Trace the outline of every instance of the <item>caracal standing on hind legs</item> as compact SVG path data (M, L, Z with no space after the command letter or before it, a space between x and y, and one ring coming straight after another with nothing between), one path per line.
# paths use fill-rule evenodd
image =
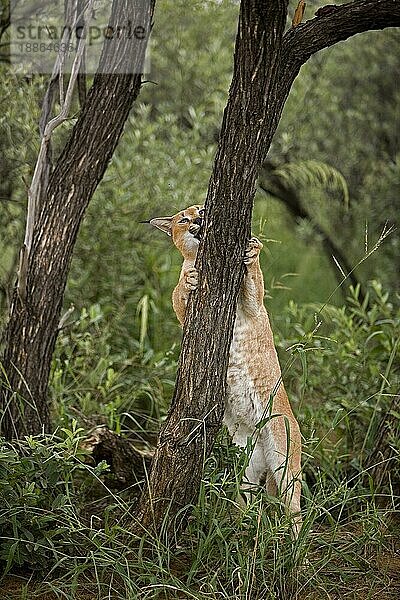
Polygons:
M246 447L248 438L252 437L254 446L245 475L250 484L264 485L270 495L282 497L293 519L293 530L296 538L301 526L300 502L301 488L301 437L299 427L291 409L281 377L281 372L268 315L263 303L264 293L264 283L259 261L259 254L263 244L253 236L248 243L244 258L246 270L239 295L227 376L227 394L224 421L236 445ZM170 217L151 218L150 223L170 236L184 258L179 281L173 292L173 307L179 321L183 326L189 293L196 290L198 278L195 262L200 240L204 210L202 206L194 205ZM262 421L262 427L256 427Z

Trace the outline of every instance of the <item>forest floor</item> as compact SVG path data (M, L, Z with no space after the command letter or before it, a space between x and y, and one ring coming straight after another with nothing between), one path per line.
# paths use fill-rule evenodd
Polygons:
M289 586L290 589L280 591L276 596L277 600L398 600L400 596L400 554L396 552L383 552L376 555L374 562L375 568L362 572L351 574L348 563L341 561L340 556L329 564L329 571L318 573L319 583L314 582L312 575L309 583L296 586ZM55 581L51 583L35 581L27 575L9 576L2 583L0 589L0 600L60 600L60 598L82 600L98 600L107 598L113 600L113 593L109 596L104 590L100 594L96 581L78 586L74 595L70 595L62 591L62 586ZM168 589L162 589L151 598L163 600L202 598L201 593L193 587L192 595L180 592L169 595ZM265 596L261 590L259 597L253 592L251 596L251 600L263 600ZM140 596L129 596L125 600L140 600ZM232 600L240 600L246 596L232 596ZM209 594L204 594L204 600L214 598ZM56 591L49 591L52 585ZM118 594L118 598L123 597Z

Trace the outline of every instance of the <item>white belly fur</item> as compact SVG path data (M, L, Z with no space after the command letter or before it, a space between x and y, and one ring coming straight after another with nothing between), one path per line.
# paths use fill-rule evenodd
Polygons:
M269 394L277 380L276 369L272 368L269 374L260 374L263 381L271 381L270 389L258 389L249 372L249 346L246 342L251 334L249 322L239 311L237 315L231 347L227 377L227 397L224 418L224 422L233 438L233 442L241 447L246 447L248 438L253 438L255 445L246 474L247 481L258 484L265 475L267 469L276 463L276 446L268 422L263 426L262 430L257 432L256 425L269 414ZM256 356L261 369L265 369L269 361L269 356Z
M254 429L258 422L266 416L264 411L268 405L269 395L272 391L280 376L280 371L277 361L275 349L271 350L275 356L270 356L271 349L260 347L252 330L253 324L238 309L230 352L227 376L227 400L224 421L232 435L236 426L242 424ZM257 364L257 381L249 373L249 363ZM252 357L252 351L258 355Z

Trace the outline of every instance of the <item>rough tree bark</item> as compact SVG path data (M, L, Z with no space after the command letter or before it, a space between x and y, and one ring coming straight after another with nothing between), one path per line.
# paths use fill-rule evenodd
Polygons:
M10 311L3 362L4 375L0 389L2 411L1 432L8 438L49 430L50 424L47 388L52 356L57 335L64 291L72 253L79 227L88 204L103 175L117 144L132 105L141 88L141 71L145 44L139 44L135 36L122 36L111 53L105 44L100 61L100 67L78 119L49 179L46 196L35 219L34 238L28 262L26 300L22 301L15 292ZM139 23L149 34L155 1L135 2L128 0L114 1L111 12L110 24Z
M266 156L291 87L301 67L313 53L362 31L400 25L400 3L395 0L361 0L345 5L333 7L321 15L284 33L287 16L288 0L242 0L236 41L233 76L206 201L205 236L198 255L199 287L189 300L176 385L168 418L160 434L148 484L139 503L135 531L151 530L160 531L166 521L170 534L185 521L186 507L195 500L200 485L204 460L210 453L223 416L229 350L233 329L237 297L243 274L243 259L246 241L250 234L251 213L258 172Z

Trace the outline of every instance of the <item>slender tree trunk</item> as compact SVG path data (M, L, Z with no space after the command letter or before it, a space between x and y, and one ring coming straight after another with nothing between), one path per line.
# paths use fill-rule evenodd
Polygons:
M47 388L52 356L56 340L66 281L72 254L78 231L87 206L98 184L101 180L118 142L130 110L140 90L141 82L140 68L143 63L145 45L132 38L121 38L117 52L110 55L105 47L101 59L100 68L80 115L49 179L46 196L35 222L33 243L29 258L27 277L27 296L24 302L14 293L6 335L6 345L3 360L4 375L0 392L3 411L1 426L2 433L8 438L50 430L50 409L47 397ZM131 0L122 0L113 4L111 19L118 23L139 23L150 31L155 0L135 3ZM115 64L120 71L115 72Z
M250 235L252 207L258 172L275 131L286 97L281 93L278 67L282 51L282 39L286 18L287 1L253 1L242 1L236 42L233 78L220 134L219 145L206 201L205 242L199 252L197 263L200 275L199 287L188 306L177 380L169 418L162 431L153 461L149 485L143 495L139 510L139 523L148 529L159 529L167 512L173 517L196 496L201 479L204 459L209 455L222 420L226 387L226 375L238 293L244 271L243 260L246 243ZM175 519L168 519L172 527Z
M242 0L235 48L234 71L206 201L205 234L196 263L199 270L199 287L188 303L177 379L170 412L160 435L148 483L139 503L135 532L159 531L166 525L169 534L184 523L188 507L195 499L200 486L204 460L210 453L223 417L229 349L233 330L237 298L243 274L243 259L246 242L250 234L251 215L257 175L269 148L292 84L302 65L313 53L361 31L400 24L400 4L392 0L362 0L338 7L283 34L287 16L288 0Z

